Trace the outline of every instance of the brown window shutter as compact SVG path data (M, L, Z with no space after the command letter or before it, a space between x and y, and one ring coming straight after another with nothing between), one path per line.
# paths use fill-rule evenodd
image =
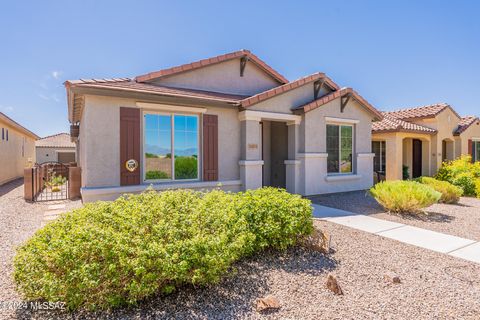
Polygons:
M472 162L474 161L473 148L473 142L470 138L468 141L468 153L472 158Z
M134 108L129 108L121 107L120 111L120 183L122 186L127 185L136 185L140 184L140 174L141 170L140 151L140 109ZM126 162L131 159L137 160L138 165L137 169L131 173L126 167Z
M204 114L203 117L203 181L218 181L218 115L210 115Z

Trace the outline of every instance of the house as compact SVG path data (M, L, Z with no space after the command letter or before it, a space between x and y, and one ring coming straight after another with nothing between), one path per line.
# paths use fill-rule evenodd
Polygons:
M373 155L371 151L372 121L382 119L382 114L351 88L341 88L323 73L315 73L293 81L288 80L250 51L242 50L227 54L130 78L77 80L65 82L68 100L68 113L77 146L78 165L81 169L81 192L84 201L111 200L125 193L141 192L150 185L157 190L176 188L206 189L219 187L225 190L237 191L265 186L285 187L290 192L307 195L366 189L373 184Z
M76 147L75 143L71 141L70 134L66 133L59 133L54 135L48 136L40 139L35 142L36 154L37 163L55 162L59 162L65 164L76 162Z
M441 166L443 161L453 160L461 155L468 154L473 155L474 160L479 161L480 159L473 151L477 149L480 156L480 121L476 116L461 117L449 104L442 103L387 112L382 112L383 120L372 124L372 149L375 153L374 164L374 170L378 172L384 172L387 180L403 179L403 166L408 168L408 178L414 178L424 175L430 176L435 174Z
M38 136L13 120L0 111L0 185L21 177L23 176L23 171L26 166L33 165L35 161L35 140L39 138Z

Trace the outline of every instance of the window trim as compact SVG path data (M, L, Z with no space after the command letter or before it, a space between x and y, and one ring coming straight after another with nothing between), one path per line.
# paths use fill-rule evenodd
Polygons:
M325 127L326 129L328 125L337 126L339 127L339 136L338 142L339 146L338 150L339 162L339 171L337 172L328 172L328 147L326 144L327 162L327 176L339 176L354 175L356 170L354 170L355 165L356 165L354 157L355 151L355 123L347 122L338 122L334 121L336 122L327 122ZM341 172L340 170L341 152L341 128L342 126L347 127L351 127L352 129L352 150L351 171L349 172ZM325 137L327 137L327 134L325 134Z
M143 183L173 183L190 182L201 181L201 135L201 119L200 114L183 112L174 112L151 110L144 110L142 113L143 119L141 128L142 132L142 177ZM171 146L172 168L172 178L168 179L146 179L146 166L145 168L146 161L145 152L146 148L145 131L145 116L149 114L170 116L171 128ZM175 150L174 142L175 134L174 115L193 116L197 118L197 146L198 150L197 159L197 178L193 179L174 179L175 175Z

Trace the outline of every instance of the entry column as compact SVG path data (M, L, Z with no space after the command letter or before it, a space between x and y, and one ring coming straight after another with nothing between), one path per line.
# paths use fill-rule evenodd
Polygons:
M241 121L241 160L239 161L240 169L240 177L243 184L243 190L261 188L263 175L262 169L264 163L261 156L261 137L260 118L244 117Z
M291 193L300 193L300 184L299 180L300 172L300 160L297 159L298 146L299 142L299 121L293 121L291 122L287 122L288 130L288 158L285 162L286 176L286 190Z

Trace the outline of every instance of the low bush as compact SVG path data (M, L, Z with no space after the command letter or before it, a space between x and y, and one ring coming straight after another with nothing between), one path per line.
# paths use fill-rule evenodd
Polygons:
M461 188L454 185L446 181L442 181L429 177L419 177L416 181L431 187L442 194L440 202L449 204L458 203L459 199L463 195L463 191Z
M429 186L413 181L386 181L384 182L380 182L370 189L371 194L379 204L383 206L387 211L395 213L422 213L421 209L429 206L439 201L441 197L441 193L436 191Z
M448 162L444 162L435 177L436 179L449 182L450 183L461 188L462 188L464 196L480 196L475 187L477 179L480 179L480 162L472 162L471 156L463 156L455 160Z
M164 179L168 179L171 177L166 172L158 170L150 170L146 172L146 178L147 180Z
M269 187L255 190L250 190L236 195L236 209L239 215L245 218L255 238L249 250L250 253L269 247L280 249L284 249L296 243L299 235L307 235L313 233L312 214L312 208L309 201L300 197L302 196L290 194L284 190Z
M156 293L168 293L183 285L205 285L215 283L228 272L234 262L265 247L283 248L295 244L297 238L309 234L312 230L311 210L309 201L281 190L268 188L236 194L216 190L206 193L183 190L169 191L158 193L151 190L139 195L124 196L112 202L99 202L90 204L61 216L58 220L48 224L19 248L14 260L14 277L19 289L29 300L64 301L70 310L81 308L96 309L135 304L139 301Z

